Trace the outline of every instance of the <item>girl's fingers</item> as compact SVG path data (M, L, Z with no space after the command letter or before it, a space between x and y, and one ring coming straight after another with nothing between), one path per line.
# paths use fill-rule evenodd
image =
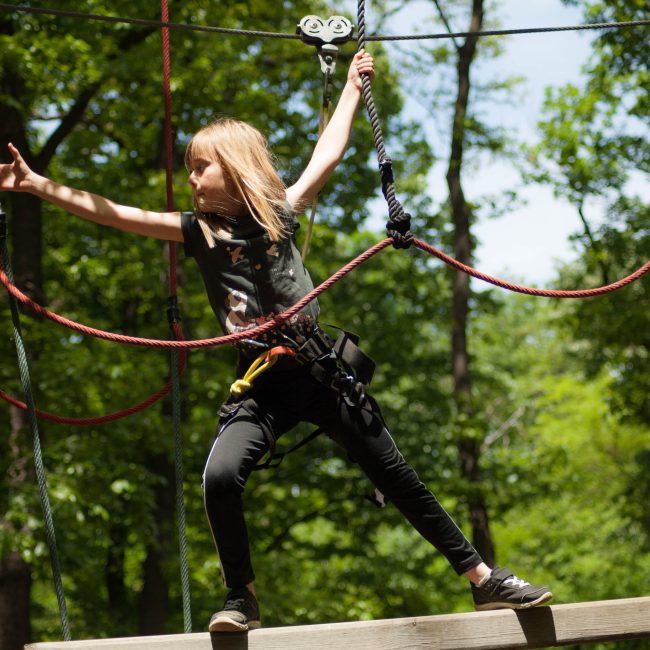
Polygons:
M11 143L8 143L8 148L12 156L16 162L20 162L21 161L21 157L20 153L16 147Z

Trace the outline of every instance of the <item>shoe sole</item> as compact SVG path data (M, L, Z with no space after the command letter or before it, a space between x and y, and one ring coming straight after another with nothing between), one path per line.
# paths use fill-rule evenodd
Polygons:
M550 591L543 594L535 600L528 603L521 604L517 604L505 602L492 602L474 606L477 611L486 611L502 609L511 609L515 610L528 609L541 605L549 601L553 598L553 594Z
M250 621L246 624L242 624L227 617L220 617L210 622L208 632L246 632L251 630L258 629L261 627L260 621Z

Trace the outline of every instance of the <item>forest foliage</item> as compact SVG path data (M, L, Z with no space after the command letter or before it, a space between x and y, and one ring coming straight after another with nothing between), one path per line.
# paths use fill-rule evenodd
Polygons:
M463 529L467 529L470 490L485 492L497 559L532 581L550 584L558 603L646 595L650 570L650 304L647 278L603 298L558 302L473 285L469 334L476 413L462 433L481 442L480 485L469 485L459 470L450 355L451 271L419 251L386 249L319 298L324 321L361 334L363 347L379 364L372 388L400 449ZM390 505L380 510L366 500L373 487L325 435L269 471L255 472L246 490L248 520L265 626L469 611L473 607L467 586ZM125 203L164 210L165 187L160 33L156 29L7 12L0 12L0 158L7 161L6 142L12 140L49 176ZM142 413L103 426L79 427L39 423L74 639L136 634L158 615L158 632L182 632L174 495L174 439L168 399ZM584 71L584 85L550 88L540 117L538 142L518 151L498 128L482 122L479 96L472 96L467 155L514 156L528 182L548 185L579 212L582 228L574 237L576 260L559 267L554 284L567 289L601 285L623 276L650 259L650 205L647 191L650 168L650 43L646 30L610 30L592 36L593 51ZM171 35L175 201L182 210L191 202L182 160L188 136L218 113L249 120L267 134L288 183L305 164L316 138L322 79L314 50L299 42L173 31ZM45 204L39 229L43 301L55 311L92 326L142 336L166 338L166 249L157 242L87 224ZM127 406L157 390L169 375L169 353L94 340L33 317L27 310L21 315L37 407L77 417L98 415ZM201 630L223 597L218 561L203 509L200 474L214 435L217 411L233 378L234 350L221 347L191 351L182 382L185 489L194 628ZM17 551L31 570L31 636L35 641L61 637L27 428L16 439L13 409L0 402L0 477L0 557ZM360 110L348 155L322 195L308 267L317 283L384 236L367 225L381 198L371 128ZM406 80L380 43L371 44L379 69L373 91L395 164L398 193L413 216L415 235L443 247L449 242L449 206L427 195L428 169L444 152L432 150L424 128L403 114L405 88L423 71L413 69ZM332 13L325 2L257 0L250 2L171 2L172 21L292 33L301 15ZM219 335L196 267L179 252L183 327L189 339ZM158 19L157 7L142 0L61 0L56 8ZM0 301L0 388L21 397L7 298ZM620 21L649 17L643 0L578 1L587 20ZM454 91L452 84L435 94L423 81L417 92L443 111ZM451 46L418 51L418 58L445 66L455 56ZM9 216L9 246L23 206L7 193L0 198ZM340 90L354 46L342 46L335 84ZM478 57L499 57L498 43L479 40ZM463 21L471 2L449 2L454 17ZM507 94L514 80L495 80L493 91ZM303 426L286 436L288 446L311 430ZM378 21L399 3L377 3ZM490 5L490 20L498 20L499 2Z

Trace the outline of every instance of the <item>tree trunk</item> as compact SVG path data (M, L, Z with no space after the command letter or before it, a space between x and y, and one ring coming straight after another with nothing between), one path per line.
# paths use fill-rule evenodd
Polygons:
M454 229L454 251L456 259L469 266L472 260L471 210L464 196L461 179L465 136L465 127L470 87L470 69L476 51L477 37L468 37L458 51L457 73L458 77L457 97L455 102L450 156L447 177ZM454 397L458 421L461 426L471 422L474 417L471 389L471 373L467 339L470 291L469 276L457 270L454 275L452 299L452 367L454 387ZM492 565L494 560L494 549L489 527L486 503L479 486L480 472L480 441L461 431L458 446L462 474L469 484L469 504L473 543L485 561ZM471 22L469 31L480 31L483 21L483 0L473 0Z
M114 630L116 635L126 633L130 628L129 624L133 619L129 602L125 580L125 560L127 541L127 528L120 521L112 522L109 527L109 546L107 550L105 565L105 582L107 590L109 617L116 625L122 628ZM119 507L115 510L121 513L124 507Z
M31 637L30 601L31 581L31 566L21 558L19 551L10 547L0 561L0 647L4 650L22 649ZM43 299L41 261L41 203L29 195L12 194L10 198L15 229L9 228L14 252L12 264L16 283L34 299ZM10 496L23 492L33 492L35 484L29 429L26 412L10 405L9 439L10 463L4 482ZM29 350L31 359L35 350Z
M164 634L166 630L169 590L167 578L164 568L174 544L175 495L174 467L167 457L157 456L150 459L148 466L151 472L163 478L156 490L154 533L146 549L146 556L143 568L143 584L139 606L139 633L143 635Z
M5 650L23 650L24 645L30 642L30 604L31 568L29 564L25 562L17 551L12 551L0 559L0 649Z

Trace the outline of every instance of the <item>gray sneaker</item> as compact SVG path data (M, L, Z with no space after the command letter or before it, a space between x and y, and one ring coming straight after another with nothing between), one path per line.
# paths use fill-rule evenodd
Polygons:
M474 600L475 609L480 611L485 610L506 609L526 609L541 605L551 600L552 594L547 587L534 587L529 583L514 576L512 572L505 568L494 567L490 576L480 587L472 584L472 592Z
M223 608L219 611L212 615L208 628L210 632L244 632L261 627L258 603L255 597L245 586L241 588L232 589L227 596Z

